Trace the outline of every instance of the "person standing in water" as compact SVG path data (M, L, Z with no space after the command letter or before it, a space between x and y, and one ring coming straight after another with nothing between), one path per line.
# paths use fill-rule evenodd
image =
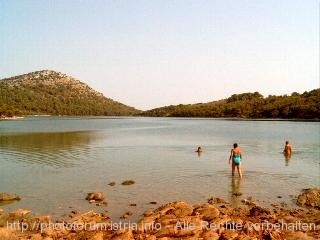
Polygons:
M203 149L199 146L195 152L197 152L198 156L200 157L203 151Z
M290 141L286 141L285 144L284 151L283 151L286 156L291 156L292 152L292 147L290 143L288 142Z
M231 153L229 159L229 165L232 159L232 176L234 176L235 170L236 167L240 178L241 180L242 178L242 171L241 167L242 155L242 150L239 148L237 143L234 143L233 146L233 150L232 148Z

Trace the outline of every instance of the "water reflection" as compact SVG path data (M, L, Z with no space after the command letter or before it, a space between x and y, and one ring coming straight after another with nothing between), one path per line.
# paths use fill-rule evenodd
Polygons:
M285 162L285 166L289 166L289 162L291 158L292 154L288 154L284 153Z
M202 152L197 152L198 157L200 158L202 154Z
M236 177L232 177L231 184L231 203L233 206L237 206L239 204L240 200L239 198L242 194L242 185L243 179L238 178Z
M0 153L3 159L10 161L15 161L33 164L45 164L43 165L70 167L77 163L78 157L83 155L93 140L97 138L98 135L94 132L84 131L78 132L58 132L36 133L13 135L0 136Z

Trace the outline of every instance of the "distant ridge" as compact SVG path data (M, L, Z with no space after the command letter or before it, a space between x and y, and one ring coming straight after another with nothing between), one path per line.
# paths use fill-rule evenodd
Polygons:
M265 98L258 92L250 93L235 94L228 98L223 100L206 103L172 105L158 108L143 112L140 114L141 116L162 117L199 117L222 118L234 118L257 119L309 119L319 121L320 117L320 88L301 94L295 92L290 95L278 96L270 95Z
M36 114L59 115L68 115L87 116L91 115L96 116L124 116L133 115L139 113L140 111L132 107L127 106L104 96L102 93L98 92L87 85L65 74L51 70L43 70L29 73L0 80L0 115L15 115L19 114L32 115Z

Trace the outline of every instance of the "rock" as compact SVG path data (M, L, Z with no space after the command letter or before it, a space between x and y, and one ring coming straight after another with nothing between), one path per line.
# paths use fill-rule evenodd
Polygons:
M0 239L7 240L16 239L14 238L13 237L13 229L11 230L9 226L9 228L5 227L0 227Z
M225 204L223 208L218 208L208 203L200 205L190 205L186 202L178 201L163 205L155 210L145 212L144 217L138 221L136 229L129 229L124 226L119 229L110 230L80 231L76 229L58 231L44 230L40 236L38 231L27 231L23 233L16 231L11 231L9 236L11 239L98 239L124 239L151 240L160 239L164 240L177 239L186 239L191 240L204 239L209 240L226 239L249 240L267 239L274 240L287 239L292 240L303 239L307 240L315 239L319 239L320 221L320 211L315 208L305 209L277 209L277 212L256 205L252 207L242 206L235 208ZM301 231L271 230L266 231L253 227L253 223L262 223L266 220L271 223L279 223L283 222L290 223L303 222L316 224L316 230ZM88 224L103 223L107 228L111 226L108 213L97 214L93 210L82 214L72 215L72 219L64 218L64 224L75 223L82 224L86 223ZM25 217L18 221L34 226L40 223L49 223L51 217L41 218L37 218ZM0 238L9 239L5 236L1 236L1 229L5 230L6 221L12 222L14 219L14 215L10 216L10 213L0 212ZM123 218L127 218L133 214L130 210L123 214ZM211 224L215 223L215 227L208 229L206 223ZM240 230L235 227L239 225L243 227ZM159 227L153 227L155 223ZM212 202L217 201L212 198ZM72 214L78 213L72 211Z
M32 236L32 240L43 240L43 238L41 234L39 232L38 234L35 234ZM50 239L54 240L53 239L48 237L49 238L45 238L45 240L52 240Z
M114 240L130 240L134 239L134 237L132 231L133 230L129 230L125 229L127 230L117 230L113 235L111 239Z
M182 230L177 230L179 231L175 232L175 237L183 238L190 237L195 235L195 231L194 230L186 229L180 229Z
M145 211L143 215L146 217L148 217L154 214L153 213L152 211L146 211L146 213Z
M158 240L158 238L169 237L173 237L175 234L175 230L173 225L170 225L172 226L163 227L154 234L157 238Z
M18 209L13 212L10 213L13 214L17 216L24 216L30 213L32 211L28 210L22 209Z
M207 204L206 204L201 207L195 210L195 211L201 215L203 220L210 222L211 221L217 217L218 217L220 213L218 209L211 205Z
M135 184L135 181L133 180L127 180L123 182L122 181L122 185L130 185Z
M223 233L221 235L219 239L228 240L234 239L238 237L238 233L236 231L232 230L228 230Z
M129 215L127 216L132 216L133 214L133 212L129 211L128 210L125 214Z
M101 213L101 217L106 218L104 219L109 219L110 217L111 216L107 213Z
M251 200L248 199L250 198L246 199L243 199L242 202L243 203L246 205L251 206L256 206L256 204Z
M0 201L8 201L21 200L21 199L18 195L14 194L2 193L0 193Z
M234 195L232 196L236 196L237 197L243 195L241 192L236 192L232 194Z
M176 217L181 218L188 216L189 216L193 213L193 209L192 205L186 203L181 201L180 201L173 203L173 208L172 212ZM171 211L166 212L168 213Z
M133 203L131 203L130 206L137 206L137 204Z
M167 215L172 214L172 213L174 209L174 204L176 203L169 203L167 204L166 204L158 208L156 211L160 213L161 217L163 215Z
M98 206L107 206L107 202L105 201L101 202L99 202L95 205Z
M211 197L212 198L208 199L208 203L213 205L214 204L226 204L228 203L224 200L220 198L216 197L215 198Z
M88 193L86 199L87 200L90 202L91 200L98 201L99 201L99 202L104 200L104 196L103 192L90 192L92 193Z
M255 206L251 208L250 211L250 216L263 216L270 215L271 213L271 211L269 209L263 208L259 206Z
M145 240L156 240L157 238L155 236L151 235L149 236L147 236L146 235ZM145 238L142 238L140 239L144 239Z
M247 200L252 201L254 201L252 196L249 196L247 199Z
M117 184L115 182L111 182L107 185L111 186L115 186Z
M296 231L298 232L293 232L289 233L286 237L286 239L291 240L311 240L316 239L307 235L307 234L300 231Z
M154 204L154 205L158 203L156 201L152 201L148 203L150 204Z
M202 235L202 239L211 240L218 240L219 238L219 236L215 231L211 230L207 230L209 231L205 231Z
M42 233L44 237L54 237L55 233L56 232L52 229L47 229L43 230L43 233Z
M307 206L312 207L318 209L320 209L320 189L316 189L316 188L314 189L305 189L302 194L299 195L297 199L297 204L300 206Z
M103 240L104 238L103 237L103 233L101 232L99 232L95 234L92 238L92 240Z
M127 211L127 212L123 214L120 218L123 219L129 218L128 217L133 215L133 212L129 211Z

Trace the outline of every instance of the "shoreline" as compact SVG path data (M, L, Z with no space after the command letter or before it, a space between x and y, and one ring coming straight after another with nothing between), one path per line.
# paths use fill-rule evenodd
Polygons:
M17 116L9 117L3 116L5 117L1 116L0 115L0 120L12 120L23 119L26 117L22 116Z
M209 198L207 203L197 204L192 204L182 201L171 202L163 205L154 210L146 210L138 222L125 221L121 219L117 222L111 222L108 212L100 213L92 211L81 213L73 210L62 219L55 221L49 216L36 216L28 217L29 211L20 209L10 213L0 210L0 239L31 239L58 239L62 238L71 239L185 239L320 239L320 188L316 189L306 189L297 197L297 208L289 208L275 204L270 208L260 206L258 202L252 198L242 199L242 206L234 207L223 199L216 197Z
M107 119L119 119L146 118L154 118L159 119L163 118L166 119L189 120L189 119L196 120L210 120L233 121L264 121L269 122L267 121L274 122L278 121L281 122L320 122L320 119L304 119L294 118L290 119L276 118L259 118L225 117L168 117L164 116L158 117L154 116L132 115L107 116L85 115L56 115L40 114L38 115L29 115L9 117L0 117L0 120L12 120L29 118L38 118L36 117L44 118L42 117L51 118L49 117L58 118L80 118Z

